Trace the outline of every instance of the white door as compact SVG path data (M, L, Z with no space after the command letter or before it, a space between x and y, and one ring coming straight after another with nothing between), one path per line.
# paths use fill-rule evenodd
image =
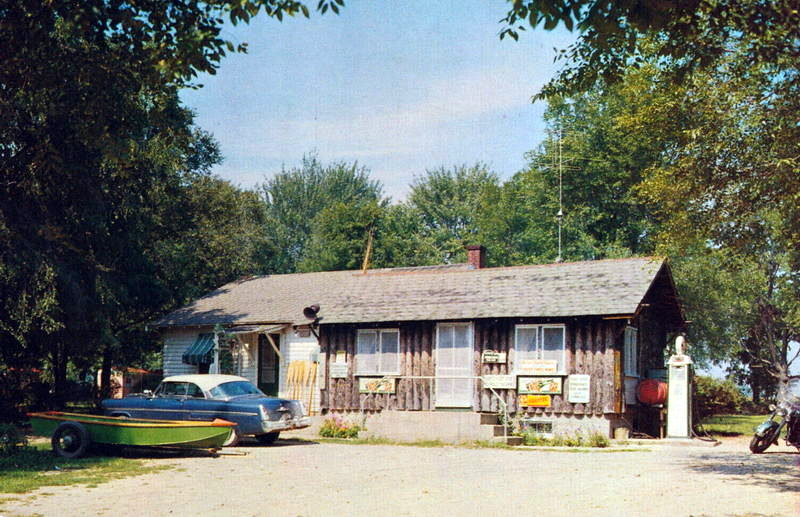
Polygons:
M472 407L473 383L473 338L472 325L468 323L448 323L437 325L436 370L436 407Z

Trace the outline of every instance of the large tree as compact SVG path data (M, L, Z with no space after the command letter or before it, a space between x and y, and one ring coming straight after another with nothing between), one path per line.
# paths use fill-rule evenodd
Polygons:
M329 257L319 262L314 258L308 258L308 252L316 256L327 251L320 248L335 231L331 226L337 224L338 216L345 214L350 206L354 211L354 218L362 217L356 213L371 206L383 203L383 188L381 183L370 178L369 170L355 163L336 162L324 165L314 153L304 157L300 166L286 169L267 179L260 189L266 205L266 215L270 233L270 241L277 251L272 265L275 271L287 273L297 271L302 261L307 260L303 268L307 270L313 263L317 263L326 270L341 262L350 263L351 259ZM317 248L309 252L308 247L315 231L325 233L317 237L314 244ZM372 216L362 215L368 220L372 220ZM336 220L328 221L331 216Z
M471 166L462 165L449 168L442 167L428 170L412 182L408 202L413 211L420 217L421 227L419 232L433 243L439 263L451 263L465 260L465 246L477 243L477 218L481 209L482 201L491 188L498 186L499 182L497 175L484 164L477 163Z

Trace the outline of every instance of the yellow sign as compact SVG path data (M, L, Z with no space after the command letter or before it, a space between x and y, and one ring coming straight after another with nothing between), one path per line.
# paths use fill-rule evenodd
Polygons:
M551 395L523 395L518 398L520 398L520 405L526 407L551 407Z

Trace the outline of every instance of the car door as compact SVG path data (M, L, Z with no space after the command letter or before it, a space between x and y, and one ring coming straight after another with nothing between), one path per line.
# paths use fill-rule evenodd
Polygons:
M225 408L225 402L211 399L207 399L203 391L195 383L187 383L187 390L186 397L183 403L183 410L187 419L205 421L212 420L215 418L225 418L221 414Z
M163 382L159 387L153 397L147 399L142 408L143 415L141 417L145 418L175 420L183 420L187 419L186 413L182 410L187 391L188 383L184 382Z

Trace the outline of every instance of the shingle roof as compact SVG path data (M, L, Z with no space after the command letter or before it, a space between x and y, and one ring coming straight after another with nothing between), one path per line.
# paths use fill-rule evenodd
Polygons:
M355 323L389 321L464 319L499 317L542 317L629 314L634 313L664 263L663 259L646 257L529 266L471 269L464 265L369 270L366 274L356 271L339 271L252 277L228 284L159 320L156 325L161 327L224 324L281 323L305 324L302 308L315 303L320 305L321 323Z

